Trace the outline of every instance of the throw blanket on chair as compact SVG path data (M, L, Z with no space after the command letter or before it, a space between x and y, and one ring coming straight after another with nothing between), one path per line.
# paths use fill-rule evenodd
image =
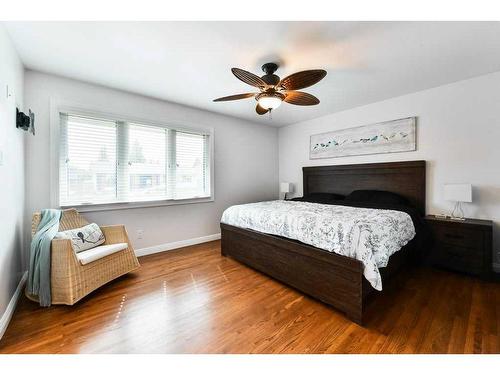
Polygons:
M31 243L29 271L27 285L27 289L28 293L38 297L40 306L51 306L51 243L58 231L59 227L59 223L61 216L61 211L53 209L46 209L41 211L41 219L36 232Z

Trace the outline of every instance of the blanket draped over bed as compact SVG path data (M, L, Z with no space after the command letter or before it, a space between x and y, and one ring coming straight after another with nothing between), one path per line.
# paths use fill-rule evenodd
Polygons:
M280 200L238 205L230 207L224 211L221 222L230 225L297 240L306 244L341 255L357 259L364 264L364 276L376 290L382 290L382 283L379 268L387 266L390 256L407 244L416 234L412 219L407 213L395 210L366 208L341 205L329 205L305 202L285 201Z
M30 260L27 287L28 293L34 296L38 296L40 306L51 306L51 275L50 271L51 263L51 243L58 231L61 214L61 210L51 209L46 209L41 211L41 220L38 226L37 231L33 237L31 244L30 255Z

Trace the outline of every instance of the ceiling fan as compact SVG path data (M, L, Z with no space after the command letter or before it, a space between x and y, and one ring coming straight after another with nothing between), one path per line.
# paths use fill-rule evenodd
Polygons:
M240 80L252 86L259 88L260 92L256 93L249 93L233 95L219 98L212 100L215 102L229 101L250 98L254 97L257 101L256 111L258 115L263 115L279 107L283 101L291 104L304 106L315 105L320 103L319 99L312 95L301 91L296 91L313 85L317 83L325 77L327 73L325 70L309 70L297 72L282 79L273 73L278 69L278 65L274 63L266 63L261 67L265 74L261 77L247 71L237 68L232 68L231 71Z

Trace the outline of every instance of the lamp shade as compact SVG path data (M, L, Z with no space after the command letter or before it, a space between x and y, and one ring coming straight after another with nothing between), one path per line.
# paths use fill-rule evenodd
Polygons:
M444 184L444 198L449 201L462 202L472 202L472 189L471 184Z
M283 193L289 193L293 192L293 185L291 183L287 182L281 182L280 185L280 192Z

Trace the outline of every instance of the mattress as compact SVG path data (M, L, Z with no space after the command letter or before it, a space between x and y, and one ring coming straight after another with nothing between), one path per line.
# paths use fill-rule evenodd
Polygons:
M299 201L291 201L278 200L231 206L225 210L220 222L233 226L284 237L302 242L314 247L359 260L364 264L364 276L375 290L382 290L382 282L379 269L387 266L390 256L399 250L415 237L416 232L412 217L406 212L393 209L386 209L330 204L322 204Z

